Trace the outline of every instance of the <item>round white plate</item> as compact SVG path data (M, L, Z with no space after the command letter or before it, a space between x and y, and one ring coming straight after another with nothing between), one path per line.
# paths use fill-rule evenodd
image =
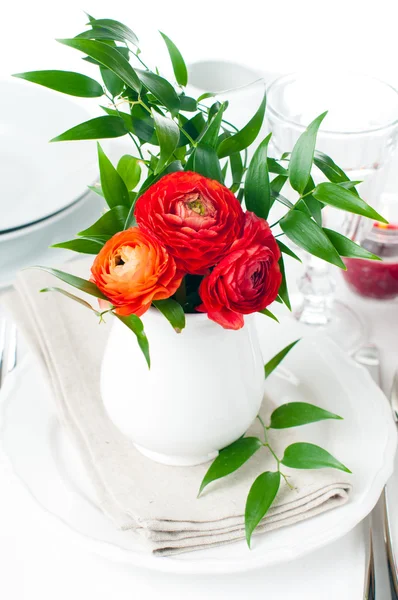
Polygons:
M108 558L162 571L181 573L220 573L244 571L291 560L325 545L347 533L371 511L392 471L396 442L396 431L387 400L365 370L357 365L330 342L306 338L287 357L284 368L270 377L267 384L268 392L276 403L298 400L312 402L344 416L344 421L326 421L301 428L301 440L320 444L342 460L353 472L352 478L353 490L347 504L303 522L262 535L255 536L251 552L243 542L165 558L153 557L134 534L117 530L99 508L76 450L59 424L50 392L35 361L30 357L8 378L1 394L2 418L2 445L12 464L14 471L40 505L60 523L74 532L82 544ZM269 341L262 335L266 356L270 354ZM285 341L280 336L275 342L280 347Z
M73 203L85 193L88 185L94 181L98 173L95 146L94 142L63 142L50 144L49 140L78 124L90 119L90 113L77 102L67 96L30 83L15 79L0 81L0 232L12 230L38 221L56 213Z
M88 190L86 194L78 201L60 212L37 223L0 235L0 289L10 286L19 270L35 265L57 266L77 256L77 254L65 249L49 247L53 244L74 238L77 231L83 230L99 219L105 208L105 201L95 193Z

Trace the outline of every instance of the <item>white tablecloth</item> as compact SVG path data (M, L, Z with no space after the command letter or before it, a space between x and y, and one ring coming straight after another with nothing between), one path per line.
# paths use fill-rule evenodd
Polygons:
M61 534L51 518L44 514L12 474L4 458L0 462L0 559L1 569L0 588L1 596L11 600L50 600L56 595L59 600L74 598L78 600L94 597L98 600L108 600L109 596L124 600L135 598L144 600L161 595L164 600L189 597L193 600L205 598L209 600L227 597L232 600L245 594L254 599L263 598L265 593L269 599L322 600L361 600L365 566L365 548L368 537L368 522L363 523L342 539L327 547L291 563L243 575L201 577L168 575L148 572L120 564L113 564L87 552L70 533ZM379 345L381 353L383 386L389 390L393 372L398 364L397 324L398 302L380 303L360 299L349 292L343 282L339 280L338 297L343 298L362 314L371 326L370 339ZM288 268L292 283L299 273L295 262L291 261Z
M245 575L201 577L175 576L151 573L108 562L81 549L73 536L57 534L53 521L43 513L9 471L4 461L0 459L0 597L9 600L70 600L148 599L158 597L168 600L188 597L192 600L248 597L252 599L285 600L361 600L368 526L366 522L337 542L295 562ZM164 30L181 48L189 62L208 57L237 61L263 71L285 72L309 67L327 69L341 65L397 82L396 59L396 23L390 13L393 5L390 0L379 0L376 5L357 0L336 0L331 11L321 14L318 0L288 0L282 4L251 0L241 3L202 1L196 6L185 4L174 5L156 0L147 5L124 0L112 5L104 0L85 0L84 9L98 17L113 17L125 21L138 31L152 56L165 51L156 29ZM2 26L0 77L6 77L10 73L44 68L60 68L83 71L88 67L75 52L52 41L57 37L71 37L81 30L85 21L80 0L58 3L48 0L32 2L11 2L2 7ZM381 348L383 387L389 389L393 371L398 364L398 303L386 304L364 301L349 294L344 286L339 285L338 297L346 297L351 305L365 316L372 329L370 336ZM379 599L387 598L381 591Z

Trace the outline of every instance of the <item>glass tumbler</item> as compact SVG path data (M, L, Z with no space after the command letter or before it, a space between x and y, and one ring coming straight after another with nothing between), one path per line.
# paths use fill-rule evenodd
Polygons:
M347 174L350 179L361 182L357 187L360 194L366 201L377 209L378 201L384 184L386 173L397 145L398 135L398 92L388 84L377 79L361 74L335 74L298 73L280 77L268 87L268 124L272 134L272 154L279 159L284 152L290 152L297 140L312 120L324 111L328 111L318 133L316 146L317 150L330 156ZM321 328L342 347L351 354L366 340L366 328L360 317L350 307L334 299L335 285L332 266L317 258L306 254L306 270L298 282L300 298L293 308L295 317L304 324ZM331 207L324 207L323 212L323 225L348 235L352 226L352 216ZM298 199L297 193L287 184L282 193L294 202ZM326 180L321 171L314 167L312 175L316 185Z

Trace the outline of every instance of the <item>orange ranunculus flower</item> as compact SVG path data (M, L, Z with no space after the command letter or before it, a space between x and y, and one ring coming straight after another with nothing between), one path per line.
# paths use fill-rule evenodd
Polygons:
M159 300L168 298L173 295L180 285L183 275L182 271L177 271L175 261L161 244L148 233L134 227L118 233L108 240L95 259L91 269L92 275L91 279L115 307L117 314L124 316L132 314L140 316L148 310L153 300Z

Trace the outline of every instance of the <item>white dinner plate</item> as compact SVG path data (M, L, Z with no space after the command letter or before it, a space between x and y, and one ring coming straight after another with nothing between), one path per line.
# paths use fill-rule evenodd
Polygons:
M76 258L77 254L69 250L49 247L53 244L65 241L74 238L77 231L87 228L102 215L106 205L104 199L88 189L86 194L78 201L60 212L37 223L5 233L0 234L0 290L11 285L18 271L34 265L59 266L69 260Z
M98 173L95 143L91 141L48 143L51 139L68 129L91 118L90 113L76 101L63 94L55 92L34 84L15 79L0 81L0 233L22 227L41 220L62 210L75 202L86 193L87 185L93 183Z
M291 560L317 549L346 534L371 511L392 471L396 442L396 430L386 398L364 369L356 364L333 344L324 339L305 338L288 355L284 366L267 380L267 392L277 404L293 401L310 401L344 416L344 421L326 421L301 427L301 440L322 445L344 462L353 472L352 479L353 489L347 504L300 523L255 537L251 552L243 541L214 548L168 557L153 557L133 533L119 531L101 511L76 450L58 422L50 391L35 360L30 356L8 377L1 394L2 444L16 474L45 511L87 547L111 559L157 570L178 573L222 573L244 571ZM258 325L265 328L261 338L265 357L291 338L293 332L287 327L279 327L279 336L269 335L268 319L262 318Z

